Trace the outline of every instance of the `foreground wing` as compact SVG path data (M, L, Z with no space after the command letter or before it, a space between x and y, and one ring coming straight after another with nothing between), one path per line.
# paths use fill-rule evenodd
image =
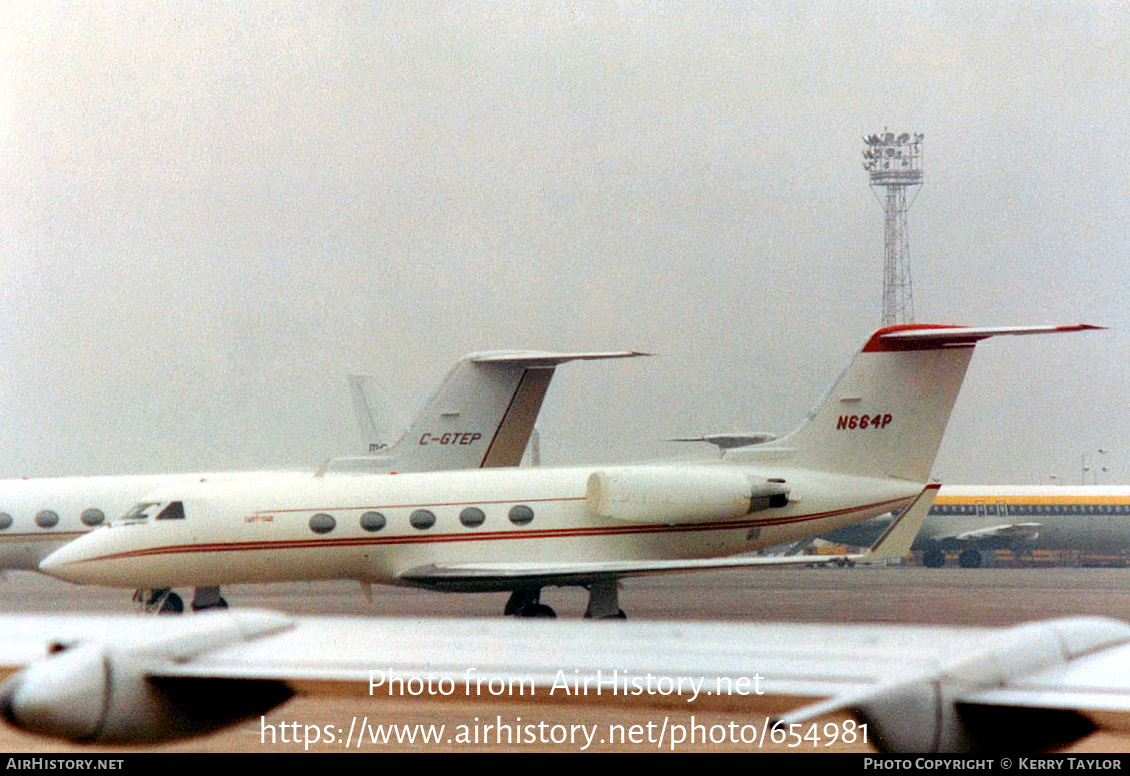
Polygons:
M267 711L295 693L332 695L347 691L398 697L392 681L444 682L450 693L412 699L412 703L469 695L481 681L507 687L524 702L624 703L641 706L693 703L692 709L723 706L749 711L751 723L768 726L766 714L792 708L777 722L787 730L804 729L821 713L848 710L863 718L879 746L890 751L962 751L996 745L1029 751L1066 743L1098 727L1120 726L1130 713L1130 625L1110 620L1079 618L997 629L765 623L590 623L514 620L385 620L370 618L295 618L251 611L187 616L177 624L153 617L0 617L0 658L17 667L53 651L9 679L0 692L0 710L6 720L26 730L82 742L160 741L193 735ZM569 688L585 687L604 690L579 695ZM1021 739L1009 739L1010 731L1024 731ZM811 699L829 699L803 707Z
M264 612L243 611L194 615L170 626L166 617L21 617L19 654L0 650L17 667L53 652L61 642L67 649L42 659L9 679L0 692L0 706L7 721L25 730L81 742L153 742L195 735L263 713L295 693L317 695L370 694L374 682L383 695L391 678L446 681L457 696L468 694L468 682L501 682L529 701L605 703L609 697L576 697L563 686L619 687L617 701L643 706L672 701L695 704L692 708L740 707L776 712L810 698L866 690L890 675L914 675L956 643L939 637L937 629L897 628L902 641L891 643L888 629L858 626L703 623L626 623L581 625L556 621L338 618L288 618ZM653 688L662 679L674 692L624 693L639 677L650 677ZM979 644L991 631L954 629L954 639ZM14 633L0 617L0 644Z

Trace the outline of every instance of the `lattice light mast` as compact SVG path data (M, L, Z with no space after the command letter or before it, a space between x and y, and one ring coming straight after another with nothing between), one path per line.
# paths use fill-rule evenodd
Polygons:
M885 130L883 134L875 134L865 137L864 168L869 172L871 189L884 207L884 274L882 316L882 326L914 322L913 295L911 278L907 221L908 204L907 189L921 185L923 176L921 161L923 134L903 133L897 136ZM886 190L882 199L875 191L877 186Z

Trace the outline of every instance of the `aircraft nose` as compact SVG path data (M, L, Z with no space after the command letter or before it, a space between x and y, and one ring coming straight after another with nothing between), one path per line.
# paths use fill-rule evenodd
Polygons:
M79 562L89 558L89 554L84 546L77 546L84 543L81 538L54 551L40 562L38 567L41 572L54 577L74 582L81 582L85 581L81 572L82 567Z

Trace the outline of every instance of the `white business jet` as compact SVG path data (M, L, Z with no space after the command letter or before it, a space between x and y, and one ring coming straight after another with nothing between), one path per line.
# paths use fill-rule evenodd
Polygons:
M758 445L727 450L719 461L647 465L477 470L403 474L395 477L280 478L240 483L211 482L155 490L132 514L53 553L40 566L46 573L78 583L141 588L338 579L466 592L510 591L506 614L553 617L553 610L539 601L543 586L582 585L590 590L586 617L620 617L618 579L637 575L812 561L805 558L725 557L801 539L909 505L927 491L930 471L976 342L992 336L1076 331L1097 328L1089 325L988 328L906 325L884 328L871 336L821 403L795 433ZM447 443L461 445L474 431L469 428Z
M556 365L567 361L625 357L632 353L580 353L572 354L512 351L471 354L456 363L410 428L392 445L393 414L382 404L373 409L380 397L364 390L364 377L349 375L351 399L368 454L329 459L320 470L321 474L376 473L518 465ZM284 476L311 478L311 472L221 472L17 479L0 480L0 570L38 570L39 563L52 552L110 519L122 516L155 488L203 482L237 481ZM198 590L193 602L197 609L224 604L217 587ZM177 610L184 607L179 597L162 590L147 598L154 606Z

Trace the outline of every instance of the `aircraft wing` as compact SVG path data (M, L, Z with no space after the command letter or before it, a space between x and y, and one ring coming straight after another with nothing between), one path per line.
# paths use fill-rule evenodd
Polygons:
M934 541L944 541L948 540L962 542L997 541L1014 542L1033 541L1038 538L1042 524L1038 523L1012 523L980 528L947 535L943 534L932 537Z
M812 719L830 711L851 711L868 726L871 743L892 752L966 751L1004 743L1011 731L1022 731L1016 751L1040 750L1069 742L1099 727L1125 729L1130 713L1130 624L1084 617L997 629L911 626L685 622L591 623L486 618L469 620L294 617L247 610L191 615L176 621L148 616L0 616L0 663L19 670L0 689L0 711L6 721L24 730L84 743L155 742L191 736L263 714L295 694L405 697L412 705L475 696L474 687L509 687L531 717L538 702L613 703L644 707L687 703L687 709L738 708L756 736L774 729L780 737L809 732ZM564 689L602 683L607 696L613 686L623 691L611 698L570 693ZM403 689L412 681L448 689L441 693L411 693Z
M674 573L770 566L785 566L886 561L904 557L908 552L926 517L940 486L935 482L927 485L911 503L887 528L871 548L862 553L836 555L734 556L704 559L545 563L479 563L431 564L411 569L399 575L402 584L444 591L489 591L512 590L516 583L528 583L532 586L582 584L617 578Z
M404 585L450 592L483 592L512 590L517 583L528 582L530 586L583 585L602 580L675 573L771 566L804 565L808 566L853 560L858 556L843 555L809 556L794 555L790 556L744 556L693 560L649 561L620 561L580 563L478 563L426 565L414 568L401 574L399 578Z

